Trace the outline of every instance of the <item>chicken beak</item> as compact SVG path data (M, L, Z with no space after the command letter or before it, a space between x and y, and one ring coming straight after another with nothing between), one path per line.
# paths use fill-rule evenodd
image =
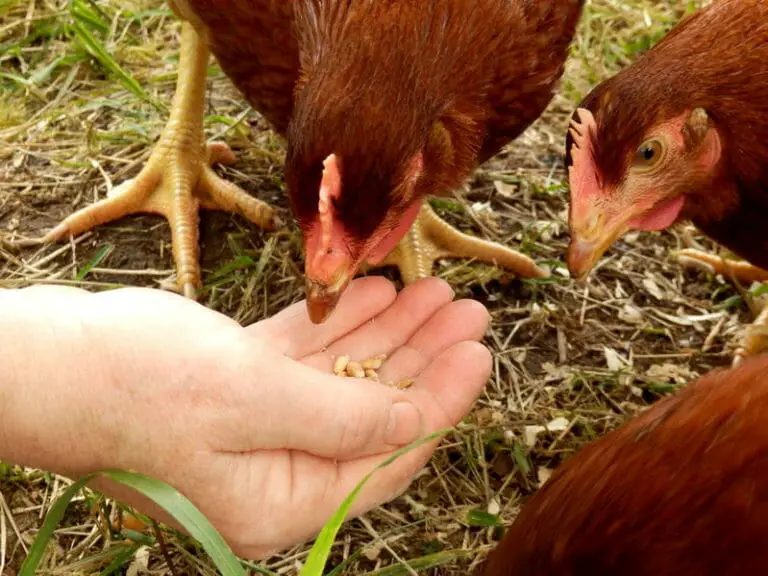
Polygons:
M596 208L584 221L571 222L571 237L567 254L567 265L572 278L581 281L585 279L603 255L614 242L628 230L627 219L618 217L607 218L606 213Z
M334 310L342 294L349 283L349 276L342 273L333 284L329 285L318 282L307 277L305 283L306 304L309 318L313 324L320 324L326 321Z

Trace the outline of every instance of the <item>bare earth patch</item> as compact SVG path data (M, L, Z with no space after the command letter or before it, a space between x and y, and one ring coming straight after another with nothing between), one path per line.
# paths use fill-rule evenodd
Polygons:
M429 574L468 574L524 503L565 457L701 373L730 362L730 340L750 317L749 309L724 279L684 269L669 256L682 246L682 229L670 233L629 235L615 245L585 285L571 283L562 260L567 243L567 197L562 160L565 129L574 106L596 82L619 69L654 42L682 16L681 3L669 0L593 0L587 7L562 89L544 116L507 150L482 168L453 199L434 202L440 214L463 230L519 247L555 271L552 280L522 282L488 266L462 261L443 262L434 272L454 285L459 297L477 298L491 310L493 324L485 340L495 354L495 372L472 414L445 442L403 497L345 525L330 563L345 574L368 574L392 565L391 574L412 574L399 560ZM40 236L73 210L105 196L108 188L137 173L163 127L175 80L179 24L160 1L94 1L106 26L91 33L160 108L140 98L85 52L70 27L76 20L63 0L0 1L0 287L56 282L97 290L124 285L158 286L170 284L173 271L167 222L154 216L129 217L63 244L19 251L11 248L9 241ZM247 324L273 314L302 297L300 240L294 225L267 235L244 220L219 213L203 213L200 227L205 288L201 302ZM206 129L210 138L225 140L237 154L237 164L216 171L289 215L282 189L282 146L261 118L244 103L212 61ZM47 509L70 481L41 472L0 465L0 574L15 575ZM51 574L90 574L100 571L124 550L123 538L106 518L116 516L117 504L89 495L71 507L46 567ZM215 574L212 564L182 537L169 531L165 538L176 567L184 574ZM151 531L139 553L123 560L130 573L170 574ZM308 548L302 545L263 562L263 568L286 574L295 573Z

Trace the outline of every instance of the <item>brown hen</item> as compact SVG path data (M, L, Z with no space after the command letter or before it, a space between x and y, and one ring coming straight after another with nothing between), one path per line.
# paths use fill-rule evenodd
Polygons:
M475 576L731 576L763 573L768 563L768 427L764 424L768 405L768 356L753 357L736 369L709 373L674 396L664 399L639 416L569 458L524 506L511 527Z
M430 195L445 195L464 182L478 164L484 162L530 125L544 110L562 73L583 0L533 2L526 0L172 0L174 11L186 21L183 28L180 76L171 119L145 170L113 197L75 213L47 236L48 240L79 233L92 226L137 211L159 211L172 221L179 285L190 296L200 282L196 237L198 205L237 211L264 227L275 226L273 210L215 176L207 164L232 156L223 146L205 148L202 130L205 70L209 46L222 68L249 101L287 141L285 177L293 211L304 237L308 305L314 322L326 318L349 281L364 265L397 264L406 283L430 274L434 259L449 256L474 257L503 266L525 278L546 275L531 259L509 248L462 234L439 219L423 200Z
M768 211L768 3L762 0L718 0L686 19L631 66L597 86L576 110L567 142L571 192L569 266L574 276L585 277L606 249L627 230L660 230L688 218L703 232L749 262L727 265L721 260L690 249L682 253L685 262L698 261L740 281L768 280L768 236L765 232ZM735 360L766 347L762 334L768 327L768 310L763 311L747 334Z

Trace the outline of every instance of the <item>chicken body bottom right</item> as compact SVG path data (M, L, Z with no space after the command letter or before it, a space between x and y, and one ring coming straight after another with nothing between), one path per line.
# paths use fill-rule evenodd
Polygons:
M752 357L738 368L710 373L585 448L564 463L524 507L508 531L475 576L536 576L733 575L768 573L768 355Z

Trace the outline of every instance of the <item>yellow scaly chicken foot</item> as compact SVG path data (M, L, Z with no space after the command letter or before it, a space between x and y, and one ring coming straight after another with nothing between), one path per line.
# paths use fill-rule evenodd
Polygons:
M710 253L694 249L679 250L677 257L678 261L685 266L700 269L713 274L719 274L728 279L734 279L742 284L748 285L754 282L768 282L768 271L750 264L742 260L729 260Z
M392 265L397 266L404 284L410 284L419 279L431 276L434 262L441 258L472 258L504 268L521 277L536 278L546 277L547 273L525 255L500 244L476 238L460 232L436 215L427 202L423 203L418 216L406 235L397 246L377 267Z
M171 228L173 253L177 272L177 284L181 294L194 299L201 284L201 273L199 261L199 208L214 209L238 213L266 230L272 230L281 225L271 206L253 197L237 186L220 178L209 166L214 163L233 163L236 157L225 143L205 144L203 125L205 98L205 83L209 54L206 32L183 22L177 85L168 122L147 163L138 175L114 188L107 198L73 213L42 238L42 242L51 242L80 234L96 226L136 213L153 213L162 215L168 220Z
M746 327L740 337L740 344L737 348L732 363L732 367L737 367L748 357L753 356L768 351L768 305L762 307L762 309L753 322Z
M726 278L739 284L748 286L755 282L768 282L768 271L741 260L729 260L710 253L695 249L686 249L680 251L677 256L679 262L686 266L703 270L713 274L719 274ZM768 306L763 306L752 323L744 329L743 333L739 337L739 341L732 363L734 367L742 363L747 357L768 351Z

